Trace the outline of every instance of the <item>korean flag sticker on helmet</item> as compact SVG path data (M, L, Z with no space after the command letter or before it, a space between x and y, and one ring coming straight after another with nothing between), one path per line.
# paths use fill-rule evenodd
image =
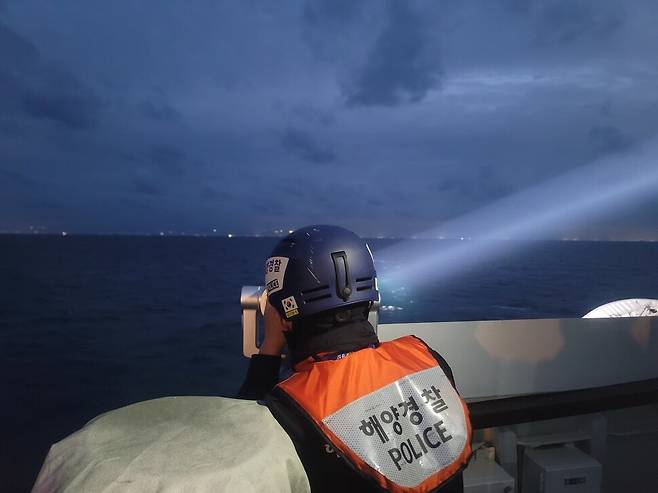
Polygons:
M268 295L272 294L283 289L283 286L285 273L289 259L286 257L271 257L267 259L265 267L265 282Z
M298 310L298 306L294 297L295 296L290 296L290 297L283 299L282 302L284 309L286 317L289 318L293 316L298 315L299 311Z

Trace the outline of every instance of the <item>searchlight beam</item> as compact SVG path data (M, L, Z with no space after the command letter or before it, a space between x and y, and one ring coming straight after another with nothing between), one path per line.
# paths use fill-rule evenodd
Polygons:
M580 223L600 217L622 206L639 202L649 196L658 194L658 138L630 152L601 159L541 184L500 200L482 209L445 223L424 233L419 237L434 238L444 236L470 236L469 240L448 248L437 249L436 245L420 245L412 240L404 241L379 252L378 256L385 264L388 258L405 259L403 265L386 270L379 275L384 284L399 286L418 286L428 282L447 279L467 269L510 251L514 245L500 240L544 238Z

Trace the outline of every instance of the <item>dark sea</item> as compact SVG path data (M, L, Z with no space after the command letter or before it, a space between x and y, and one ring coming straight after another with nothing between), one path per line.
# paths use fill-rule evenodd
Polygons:
M29 491L51 444L77 430L96 415L138 401L172 395L206 395L235 396L248 363L241 353L240 286L262 284L262 263L276 240L265 238L74 236L0 236L0 492ZM579 317L603 303L624 298L658 298L658 243L556 242L509 243L509 252L450 278L427 282L422 290L386 284L386 270L404 257L377 264L382 290L382 304L392 307L380 313L380 323L429 321ZM433 251L454 246L454 242L418 240ZM371 240L375 259L393 240Z

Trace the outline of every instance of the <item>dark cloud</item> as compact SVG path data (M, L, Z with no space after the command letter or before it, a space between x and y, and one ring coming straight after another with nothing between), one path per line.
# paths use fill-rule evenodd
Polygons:
M309 197L308 191L302 186L296 185L293 183L289 184L282 184L276 187L279 193L284 197L301 197L305 198Z
M624 151L658 133L655 60L658 32L652 22L657 8L654 0L489 0L428 2L421 0L305 0L268 7L260 2L208 2L192 9L164 0L155 10L140 2L119 5L93 0L74 5L25 0L2 3L0 30L0 181L0 209L6 217L29 218L31 224L52 224L91 231L143 231L158 228L257 232L297 226L307 222L341 222L375 234L418 233L439 223L488 206L491 202L575 169L607 153ZM656 218L645 209L639 213L649 232L656 231ZM50 213L36 196L58 200L64 207ZM339 163L342 174L331 173Z
M26 186L26 187L35 186L37 183L37 181L21 173L13 171L4 170L0 169L0 175L5 180L15 185Z
M150 196L156 196L163 195L162 190L151 183L141 178L136 178L134 181L134 190L139 194Z
M327 111L305 104L304 105L300 105L293 108L291 113L295 120L304 125L313 125L322 127L326 127L332 124L335 120L334 115Z
M536 3L532 0L499 0L501 6L505 9L515 14L519 14L526 15L530 13L534 3Z
M500 172L497 165L492 163L487 163L480 167L476 172L476 178L472 181L478 185L479 189L480 200L485 200L494 201L502 198L516 192L518 187L513 185L510 181L504 174Z
M608 99L602 103L600 107L600 114L604 117L610 117L613 113L613 109L614 111L612 100Z
M289 202L285 202L278 198L269 198L257 197L247 203L252 214L256 214L265 217L277 216L279 220L279 225L280 225L290 218L290 207Z
M541 44L569 44L580 41L602 39L620 30L626 20L626 10L622 1L618 0L499 0L495 2L484 0L479 8L490 9L500 5L503 11L525 19L529 21L536 40Z
M29 205L32 209L36 210L59 211L63 211L67 210L71 212L70 207L62 202L61 199L39 198L31 201Z
M309 0L304 5L302 11L303 21L310 26L315 27L328 26L332 27L339 26L353 18L360 10L362 3L354 0Z
M384 206L385 204L384 200L380 198L374 197L370 197L372 198L367 199L366 204L368 206L375 207L373 208L378 208Z
M176 176L182 175L184 171L183 164L186 155L179 149L168 145L160 145L152 148L149 155L152 162L168 174Z
M571 43L585 39L594 39L606 37L620 29L625 19L625 14L618 4L599 1L573 0L552 0L554 1L537 4L538 15L537 34L539 40L543 42Z
M438 50L434 47L427 46L429 27L419 12L415 11L410 3L391 0L388 4L388 22L377 39L364 65L356 74L353 81L345 88L347 104L351 106L393 106L405 103L417 102L423 99L430 90L439 87L441 79L441 66Z
M20 98L23 87L22 77L25 73L30 71L34 66L38 59L38 52L35 46L30 42L12 30L0 24L0 109L5 113L14 113L18 108L17 100Z
M317 164L327 164L335 161L336 157L333 151L319 144L311 135L304 131L296 128L288 127L284 133L281 141L284 148L291 153L296 155L305 161Z
M34 118L51 120L59 123L71 129L81 129L94 127L98 124L101 106L99 99L70 74L51 72L45 84L26 89L21 98L21 106L25 113Z
M201 188L200 194L203 199L212 201L221 198L221 194L212 186L207 184Z
M595 154L599 155L622 151L628 149L632 143L630 139L617 127L609 125L596 125L591 127L588 133L588 140Z
M10 70L23 71L29 68L39 57L38 51L34 44L5 25L0 24L0 65L5 73Z
M176 121L181 119L181 115L180 112L170 105L166 103L157 103L150 101L143 101L139 103L138 107L142 115L148 118L161 121Z
M0 25L0 106L14 111L18 110L31 118L55 121L70 129L93 128L98 122L102 105L96 94L73 74L44 60L33 43L6 26Z

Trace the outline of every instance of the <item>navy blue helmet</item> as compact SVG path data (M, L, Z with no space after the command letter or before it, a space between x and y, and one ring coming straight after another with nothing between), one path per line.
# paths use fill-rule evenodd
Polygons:
M298 229L281 240L274 248L265 265L265 279L269 302L281 315L284 319L295 320L338 308L348 307L356 304L377 301L379 296L373 258L367 243L354 233L341 227L326 225L316 225Z

